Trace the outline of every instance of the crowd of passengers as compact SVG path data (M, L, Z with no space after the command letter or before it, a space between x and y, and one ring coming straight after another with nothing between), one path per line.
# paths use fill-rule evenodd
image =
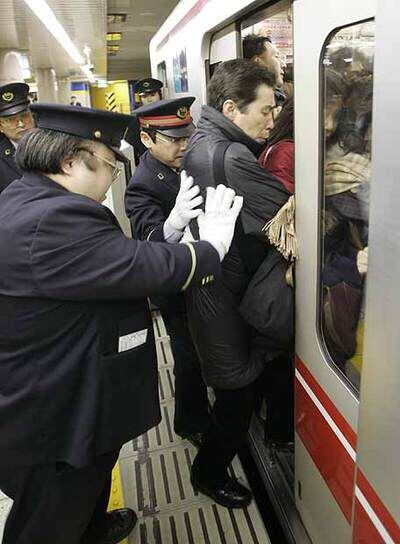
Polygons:
M7 438L0 454L0 488L15 500L4 533L4 544L50 542L57 533L60 543L119 542L131 532L138 518L130 508L106 513L111 471L122 444L160 422L151 331L139 357L131 332L149 327L145 296L159 308L171 339L175 378L174 433L192 442L198 451L191 468L192 486L227 508L248 506L252 492L228 474L228 467L244 443L252 415L265 400L264 434L270 452L293 452L294 265L298 252L294 223L294 102L284 64L270 38L250 34L243 41L244 58L221 63L208 84L208 99L195 129L190 112L194 97L162 100L162 83L149 77L136 87L142 101L133 118L82 108L34 105L36 131L28 109L27 86L0 87L1 166L0 247L3 256L0 266L0 344L2 383L0 434ZM337 49L330 55L325 72L324 138L323 281L322 321L325 340L331 356L343 369L356 352L368 255L368 210L371 156L372 71L366 62L351 72L339 65L344 53ZM139 162L125 194L125 207L132 226L133 240L125 239L111 213L100 204L117 174L118 145L123 136L135 146ZM213 387L215 400L210 408L206 387ZM13 242L17 249L12 256L6 249ZM107 370L98 371L96 357Z

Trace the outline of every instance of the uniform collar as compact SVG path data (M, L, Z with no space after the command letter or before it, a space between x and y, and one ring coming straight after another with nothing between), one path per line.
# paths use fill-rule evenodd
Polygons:
M143 155L143 159L147 167L153 171L160 180L171 178L171 176L179 177L178 173L157 159L148 151Z
M40 173L34 172L24 172L23 177L22 175L21 181L30 186L39 186L46 187L51 190L55 192L60 192L64 194L74 194L69 191L64 187L45 175Z

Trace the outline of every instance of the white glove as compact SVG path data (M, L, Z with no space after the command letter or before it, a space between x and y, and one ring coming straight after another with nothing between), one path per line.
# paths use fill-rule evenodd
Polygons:
M357 255L357 267L360 274L361 275L363 275L367 273L368 263L368 247L363 248L365 249L359 251Z
M212 244L219 254L221 262L229 250L233 237L236 220L239 214L243 204L243 197L237 196L233 190L225 186L220 184L216 189L212 187L207 187L207 195L205 205L205 213L198 217L199 231L200 240L205 240Z
M180 189L176 199L174 207L171 211L165 223L166 223L176 231L181 231L189 224L191 220L199 216L202 212L201 208L194 209L202 203L203 199L199 194L200 190L198 186L193 186L193 178L187 176L186 172L182 170L181 175Z

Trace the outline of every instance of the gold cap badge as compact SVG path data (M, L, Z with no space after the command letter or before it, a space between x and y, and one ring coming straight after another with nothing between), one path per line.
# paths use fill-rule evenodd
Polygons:
M102 133L101 132L100 130L95 130L94 133L94 137L97 138L101 138Z
M185 106L181 106L177 111L177 117L180 117L178 118L183 119L187 117L188 113L188 108Z
M11 92L6 92L2 94L2 99L7 102L9 102L13 100L14 96L15 95Z
M148 82L144 82L143 85L145 87L149 87L150 85L150 83Z

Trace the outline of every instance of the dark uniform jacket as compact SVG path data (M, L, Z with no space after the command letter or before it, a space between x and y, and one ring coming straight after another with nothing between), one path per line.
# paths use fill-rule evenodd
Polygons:
M239 305L251 278L266 256L270 248L261 229L269 219L273 218L290 195L279 180L264 170L256 161L262 147L213 107L203 106L197 128L190 140L184 157L182 166L200 187L203 196L208 185L215 186L222 181L234 189L237 194L244 197L243 207L237 222L232 246L222 264L222 275L219 281L190 289L186 294L189 322L193 339L200 357L204 379L208 385L223 389L233 389L245 386L255 380L262 370L265 362L276 357L279 353L249 327L239 313ZM226 180L214 179L214 153L221 141L228 145L224 158L224 172ZM192 233L196 232L196 225L191 226Z
M192 281L201 281L206 274L218 274L220 267L218 253L206 242L186 244L152 244L129 239L124 236L113 214L105 207L89 198L69 192L45 176L29 173L8 187L0 198L0 466L8 467L64 461L79 467L91 462L94 456L115 449L157 423L160 418L158 402L156 357L151 321L145 298L153 293L165 294L177 292Z
M180 187L180 177L176 172L155 158L147 151L141 158L138 166L128 185L125 195L125 209L131 223L133 237L141 240L164 241L163 226L173 207ZM151 297L152 302L162 310L175 311L179 312L184 311L184 299L182 295L167 297Z
M15 163L15 150L14 145L10 141L4 134L0 134L0 193L13 181L21 177L22 173L17 167Z

